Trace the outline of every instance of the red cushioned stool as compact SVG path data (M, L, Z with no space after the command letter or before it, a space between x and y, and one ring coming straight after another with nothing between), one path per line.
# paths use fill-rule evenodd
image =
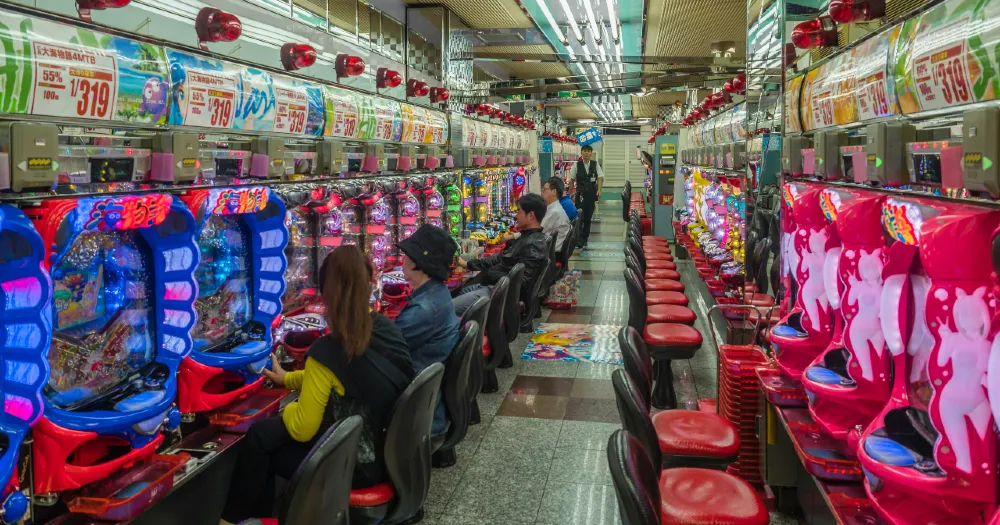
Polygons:
M675 263L671 261L657 260L647 260L646 265L646 269L661 269L676 270L677 267Z
M674 281L680 280L680 274L676 270L658 269L649 269L644 274L644 278L647 280L665 279L676 280Z
M647 262L652 261L661 261L674 262L674 257L669 252L665 252L651 251L644 250L645 256Z
M659 471L643 440L626 430L616 430L609 439L607 451L609 465L623 523L638 524L678 525L768 525L769 515L763 502L750 485L738 477L716 470L692 468L678 468Z
M657 304L648 306L646 319L647 323L678 323L682 324L693 325L697 317L694 311L685 306L673 304Z
M674 323L657 323L655 324L646 324L642 333L643 339L653 356L655 375L658 379L655 383L651 399L653 407L665 409L677 407L676 394L673 383L672 364L673 360L691 359L701 347L702 341L702 335L698 330L689 325Z
M683 292L685 288L684 284L676 280L664 279L654 279L645 281L645 289L647 292L652 291L670 291Z
M648 305L664 304L687 305L688 303L688 299L684 293L673 291L647 291L645 295L646 303Z

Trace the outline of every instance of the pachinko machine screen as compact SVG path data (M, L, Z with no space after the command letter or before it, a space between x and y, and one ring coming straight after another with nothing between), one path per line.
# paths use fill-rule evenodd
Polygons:
M49 357L51 372L46 394L52 405L66 409L80 407L103 397L120 385L128 383L154 361L156 352L151 283L153 273L149 248L136 230L114 230L105 232L86 231L77 236L65 255L51 271L54 291L54 335Z
M289 241L286 253L288 266L285 273L286 289L282 299L283 310L288 311L303 306L315 298L316 294L315 270L316 266L316 253L314 240L316 231L314 214L307 210L297 208L288 210L286 217L286 226L289 232Z
M250 262L250 243L248 233L239 216L211 214L207 219L197 239L201 258L195 275L199 290L196 306L198 320L192 332L194 349L204 351L209 350L228 351L231 345L220 345L242 329L252 316L253 289Z

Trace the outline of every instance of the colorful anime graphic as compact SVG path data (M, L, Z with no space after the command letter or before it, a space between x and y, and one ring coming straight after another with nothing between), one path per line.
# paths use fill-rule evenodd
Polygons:
M575 362L589 362L605 364L623 364L621 353L617 340L617 335L622 326L610 325L598 325L543 323L536 330L522 356L524 360L541 360Z

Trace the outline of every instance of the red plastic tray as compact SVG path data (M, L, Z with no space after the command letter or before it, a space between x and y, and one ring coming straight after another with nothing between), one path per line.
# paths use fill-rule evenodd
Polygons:
M116 521L127 521L133 519L167 495L173 487L175 473L187 462L190 456L184 453L173 455L155 455L124 470L112 477L90 485L68 497L66 502L67 508L72 513L85 514L98 519Z
M245 433L254 422L277 415L281 400L290 393L285 389L261 389L254 393L214 412L209 417L210 424L223 427L225 431L235 433Z

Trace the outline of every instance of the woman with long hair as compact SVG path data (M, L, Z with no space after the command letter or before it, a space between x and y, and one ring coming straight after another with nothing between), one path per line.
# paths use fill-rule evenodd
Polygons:
M311 345L303 371L285 372L272 354L271 368L264 373L275 383L300 392L298 400L288 405L280 416L261 421L252 426L244 439L232 480L221 525L234 524L251 517L268 516L273 513L274 475L289 478L308 453L317 438L336 421L354 415L361 415L364 424L353 481L353 488L369 487L387 481L384 465L383 448L384 433L392 407L414 376L408 348L400 330L387 318L371 311L369 304L373 269L367 257L355 246L340 246L329 255L320 268L320 287L329 333Z

